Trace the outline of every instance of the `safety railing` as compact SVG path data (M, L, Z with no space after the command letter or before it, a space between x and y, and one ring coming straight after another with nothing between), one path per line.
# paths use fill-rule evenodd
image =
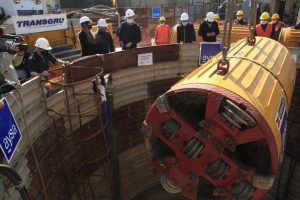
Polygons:
M94 184L91 180L91 175L103 178L112 186L111 174L108 150L107 137L105 133L106 126L104 117L101 109L103 105L101 99L98 87L89 90L87 87L92 87L92 81L95 81L97 87L100 83L99 78L103 73L103 69L95 75L82 81L66 83L64 71L66 67L60 67L51 71L52 74L57 73L57 78L41 81L41 88L44 93L44 85L56 88L55 96L47 98L44 94L44 101L48 115L52 120L55 127L56 136L61 154L60 157L62 167L63 165L68 195L71 198L74 193L82 199L112 198L112 187L110 187L110 191L97 196ZM53 98L59 100L52 108L48 103ZM62 126L58 124L58 119L64 119L64 131L62 131ZM64 149L70 145L69 154L65 155ZM65 104L62 109L54 108L58 104ZM95 170L104 169L99 173L95 174ZM93 166L93 170L85 170L90 168L86 166ZM81 90L77 91L79 87L85 87ZM97 148L100 144L103 148ZM74 187L80 188L75 190ZM91 195L88 198L87 194Z

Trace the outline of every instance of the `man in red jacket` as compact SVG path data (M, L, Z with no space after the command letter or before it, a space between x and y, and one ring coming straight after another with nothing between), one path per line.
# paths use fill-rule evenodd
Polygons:
M285 25L284 24L281 20L280 22L280 18L279 14L275 13L274 13L271 18L272 22L272 24L275 26L276 38L274 39L278 40L281 30Z
M254 35L264 37L273 38L271 39L276 39L276 35L275 26L273 24L269 23L268 22L270 18L270 16L268 12L263 12L260 17L260 24L257 24L254 33Z
M155 34L155 44L158 45L165 44L169 44L170 36L170 29L169 25L166 24L166 19L163 15L159 20L160 24L156 27Z

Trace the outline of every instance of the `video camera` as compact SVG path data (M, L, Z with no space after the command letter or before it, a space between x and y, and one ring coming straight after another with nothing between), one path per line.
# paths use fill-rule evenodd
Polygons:
M5 44L9 46L13 44L14 44L18 47L20 51L27 51L28 47L28 45L20 42L23 42L24 40L21 36L8 34L4 34L2 38L3 38L4 45Z

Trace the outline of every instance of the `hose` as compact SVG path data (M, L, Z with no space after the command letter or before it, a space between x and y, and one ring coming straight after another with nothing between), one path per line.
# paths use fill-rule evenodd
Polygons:
M0 174L8 178L14 185L16 190L18 190L19 193L23 200L31 200L30 196L25 186L25 184L19 175L14 169L9 166L2 164L0 164Z

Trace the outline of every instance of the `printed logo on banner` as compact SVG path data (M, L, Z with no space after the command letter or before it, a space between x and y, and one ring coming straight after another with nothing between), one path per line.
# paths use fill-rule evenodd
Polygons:
M19 143L21 140L22 136L18 126L7 101L6 98L1 99L4 103L4 108L0 109L0 128L1 126L0 133L0 147L5 156L5 157L8 162L8 164L11 160Z
M286 137L287 127L287 120L286 107L285 102L283 97L281 97L280 105L279 106L278 111L277 111L275 120L277 127L279 130L281 134L282 142L282 148L284 152L285 146Z
M205 63L210 59L212 58L221 51L221 42L204 42L200 43L200 50L199 63L200 65Z
M153 7L152 10L152 18L160 18L161 14L161 8L159 7Z
M68 27L67 20L65 12L64 14L55 14L39 15L19 16L13 16L12 18L16 34L23 34L41 32L57 30L63 29L67 29Z

